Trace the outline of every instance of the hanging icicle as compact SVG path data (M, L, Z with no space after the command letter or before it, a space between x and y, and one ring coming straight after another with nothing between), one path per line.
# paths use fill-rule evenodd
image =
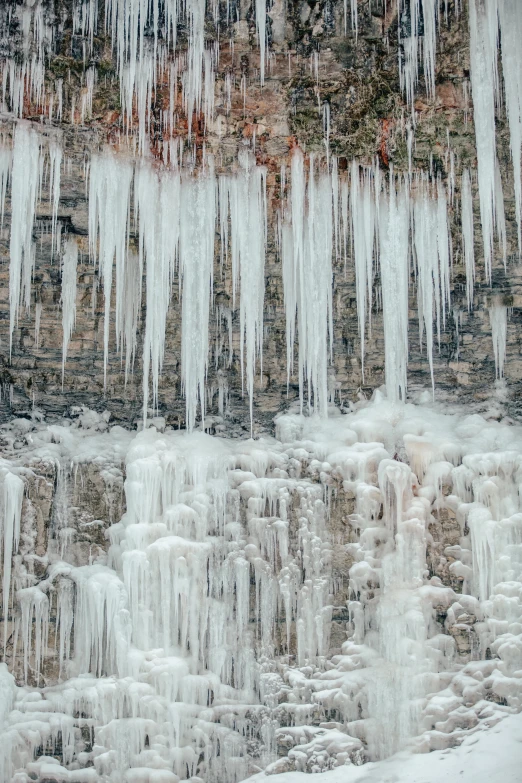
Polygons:
M33 231L37 201L40 192L42 172L42 161L40 140L37 133L28 123L20 122L16 128L14 137L11 197L10 277L9 282L10 324L10 353L12 349L13 334L17 322L20 303L29 309L31 298L31 286L34 263L34 254Z
M186 401L186 427L190 432L195 426L198 400L201 414L201 426L204 430L205 410L205 388L208 362L209 340L209 314L213 282L214 244L216 217L216 185L212 158L207 163L207 170L197 177L189 177L184 180L182 188L180 223L180 271L182 282L182 386Z
M263 167L255 165L255 161L249 153L244 153L240 158L241 169L229 182L229 195L231 226L230 236L232 261L233 297L240 284L240 354L242 379L246 378L246 385L249 398L251 425L253 424L253 403L255 366L258 359L262 370L263 318L265 283L264 271L265 263L267 228L266 195L266 171Z
M68 345L75 325L76 315L77 275L78 251L78 245L74 238L69 238L65 243L62 264L62 284L61 291L62 325L63 332L62 345L62 386L63 384Z
M485 3L480 0L469 0L470 51L471 81L473 99L479 193L484 252L486 280L490 283L493 257L493 235L496 222L496 206L498 191L496 185L496 177L498 166L495 136L495 97L498 87L497 54L498 25L497 18L497 0Z
M333 336L332 313L332 261L334 229L332 187L332 176L326 172L315 173L313 156L310 157L310 167L307 187L305 191L304 155L297 147L292 154L292 188L291 213L292 225L283 225L282 259L286 314L287 357L291 368L296 330L295 325L296 317L299 351L299 384L301 409L303 405L305 388L307 389L309 410L314 410L323 415L327 415L328 399L328 367L331 356Z
M104 331L104 385L106 385L109 348L110 318L113 275L114 264L116 271L116 314L117 334L121 333L123 298L123 287L122 282L127 249L131 186L133 177L132 163L122 156L118 156L107 149L101 154L92 157L90 171L89 200L89 244L90 254L94 264L99 263L100 276L104 286L105 306Z
M373 257L375 246L376 217L375 212L375 197L372 173L370 169L364 169L361 180L358 163L354 159L352 163L351 176L351 193L350 197L352 226L353 252L355 267L357 312L358 316L361 351L361 360L362 378L364 382L364 369L366 313L371 320L371 311L373 295Z
M495 304L489 310L490 323L492 332L493 349L495 361L495 373L497 379L502 379L504 375L504 367L506 354L507 332L507 307L499 304Z
M394 176L392 171L390 177L389 193L381 196L379 207L379 237L381 282L382 288L385 353L385 371L387 396L392 402L405 401L407 386L408 339L409 242L409 217L408 194L403 182L396 187Z
M473 201L471 183L471 179L469 169L464 169L461 181L461 214L462 236L463 254L466 273L466 292L468 311L472 310L473 304L475 273L474 234Z

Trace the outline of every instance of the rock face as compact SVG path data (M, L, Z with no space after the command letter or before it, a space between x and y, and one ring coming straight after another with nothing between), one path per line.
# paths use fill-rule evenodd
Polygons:
M263 367L256 370L254 416L256 431L270 430L273 415L297 397L297 377L293 375L287 388L284 302L280 255L277 245L277 222L281 209L281 165L289 172L290 152L294 143L324 159L325 144L342 172L354 158L368 164L377 157L384 176L391 166L396 173L408 172L408 139L412 124L399 82L399 27L394 4L359 2L357 37L349 24L345 34L342 4L274 3L269 15L270 56L264 87L259 86L254 22L246 8L237 9L239 21L227 27L232 43L221 38L216 72L214 120L193 128L190 143L181 105L174 136L193 146L197 159L204 149L214 154L218 172L232 169L241 148L254 149L258 163L267 166L268 218L268 251L266 256ZM61 78L62 120L48 120L49 106L23 105L23 116L30 118L44 135L60 137L64 156L58 219L63 231L78 236L80 243L76 321L63 378L61 368L61 272L58 258L51 259L50 206L43 195L34 228L36 251L30 308L21 308L10 352L8 325L8 263L4 263L1 280L3 318L0 325L3 416L8 417L38 408L58 417L75 405L110 411L114 421L131 425L140 417L142 348L146 301L142 300L134 373L126 382L111 323L108 375L104 385L103 370L104 295L99 268L92 265L87 244L88 212L86 176L90 154L108 142L126 146L116 69L108 38L95 37L90 61L82 59L88 37L72 32L71 6L41 3L50 25L64 18L50 53L45 85L51 92ZM427 98L422 73L415 103L416 119L411 169L439 173L449 186L452 167L455 174L455 196L449 208L453 248L450 304L435 353L436 393L440 398L484 402L490 395L495 373L489 308L498 301L510 308L505 371L509 409L516 413L521 369L518 340L519 270L509 145L504 113L499 108L497 138L505 191L508 245L507 267L496 257L491 287L485 280L478 202L475 198L475 242L477 273L473 311L467 311L460 220L460 173L464 167L475 167L475 142L469 87L469 38L466 12L458 15L451 1L438 29L435 95ZM372 329L367 338L364 381L362 377L352 250L334 263L333 292L334 328L330 386L338 401L345 405L361 392L367 396L384 381L383 327L378 273L373 286ZM248 404L242 395L237 300L233 304L229 260L222 269L216 256L210 335L208 382L209 413L218 414L218 390L226 384L227 427L250 430ZM176 278L167 322L165 356L157 406L170 423L183 427L185 417L181 381L181 308ZM412 287L409 318L409 385L412 393L430 389L431 383L425 349L420 345L417 306ZM4 10L4 54L16 57L23 43L17 15ZM166 137L159 117L167 99L159 86L149 123L152 149L158 151ZM84 74L95 65L98 76L92 94L92 110L79 112L79 106L88 91ZM11 204L8 197L3 224L2 254L8 262ZM232 331L232 352L225 365L219 357L221 344L228 345L229 323ZM5 115L2 131L9 136L14 123Z

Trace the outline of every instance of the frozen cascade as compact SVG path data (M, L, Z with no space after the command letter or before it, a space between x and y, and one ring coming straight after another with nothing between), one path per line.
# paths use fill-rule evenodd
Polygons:
M383 659L383 664L379 665L368 691L368 713L373 719L369 728L368 745L372 758L386 758L405 745L406 741L417 733L420 719L421 676L426 663L426 624L422 599L417 590L423 583L426 567L425 505L420 501L413 505L412 488L415 478L407 465L384 459L379 466L379 485L384 498L384 520L389 531L391 549L382 559L381 598L374 614L378 629L377 652ZM364 611L373 611L368 605Z
M107 478L125 458L126 513L106 529L110 545L87 565L76 565L72 540L60 554L50 547L41 581L29 584L19 555L13 560L17 635L24 651L18 682L38 677L58 654L61 679L38 688L4 682L8 693L0 756L7 780L16 769L33 769L37 780L48 780L51 761L62 778L91 783L149 780L153 769L168 783L197 777L210 783L233 782L247 777L252 752L257 766L277 772L281 762L309 772L383 757L402 747L450 747L455 726L467 732L522 707L522 681L517 663L522 571L522 531L518 479L522 463L521 428L467 413L446 415L429 408L377 400L359 403L348 416L332 412L330 419L289 413L276 418L277 439L234 441L197 432L98 430L102 418L85 413L79 425L32 422L30 454L36 461L54 455L71 464L71 477L95 457ZM466 574L474 593L456 593L427 569L432 528L442 512L467 521L470 530L446 551L452 573ZM26 529L20 514L25 475L18 477L6 465L2 493L12 526L4 540ZM349 538L333 547L332 534L337 503L353 498ZM330 640L334 613L340 612L346 599L349 617L340 647ZM456 651L455 640L466 626L465 638L477 639L473 655ZM338 557L350 559L347 584L335 564ZM398 450L407 462L390 458ZM288 758L275 760L282 747ZM14 436L22 423L11 424Z
M522 428L504 415L508 297L495 295L488 303L497 382L495 399L465 410L407 403L409 304L416 301L419 332L435 387L434 341L440 349L450 307L453 235L459 231L454 183L461 174L460 218L468 311L473 309L475 274L472 175L448 139L445 161L430 158L430 174L414 173L415 96L422 62L427 97L456 111L435 88L437 33L451 4L428 0L401 0L387 5L382 30L399 15L399 78L411 117L383 121L380 158L371 166L336 158L337 104L321 92L318 45L335 32L333 9L313 29L315 92L323 117L325 157L303 153L296 138L281 170L280 199L274 173L281 138L267 126L274 156L256 137L270 89L248 92L252 73L263 88L267 71L279 78L282 40L275 45L280 3L268 12L264 0L224 8L215 0L74 0L72 38L85 37L78 57L80 94L49 65L68 26L67 9L54 28L44 0L29 0L6 12L22 42L20 56L1 59L2 112L40 121L5 123L0 150L0 213L10 212L9 329L14 366L24 363L21 309L35 305L34 332L37 346L46 287L35 278L35 221L44 189L50 212L50 257L61 251L62 383L73 352L81 239L60 236L71 210L60 178L67 170L70 132L58 135L52 127L66 106L75 139L84 139L89 206L89 252L104 287L104 382L112 385L112 365L125 361L125 381L137 355L143 362L143 419L135 433L109 424L110 415L74 407L60 421L45 422L34 396L32 409L0 426L0 515L4 661L0 666L0 780L12 783L233 783L265 773L318 772L384 759L397 751L444 749L522 709ZM471 72L486 283L494 279L495 231L505 268L512 248L496 149L495 113L503 112L497 60L501 53L506 115L509 124L519 250L521 245L522 19L518 0L469 0ZM263 344L274 339L271 216L275 210L284 294L288 391L297 354L299 395L274 421L275 436L257 436L254 417L256 372L263 382ZM384 339L386 388L335 407L333 368L333 295L343 298L342 274L350 287L354 272L356 309L334 333L348 373L355 318L359 333L362 379L370 347ZM161 376L173 319L181 318L177 364L186 407L185 431L176 433L162 416ZM121 120L94 117L101 84L110 91L111 69L98 62L98 25L104 12L119 81ZM209 436L204 429L233 433L234 350L249 402L251 439ZM215 78L225 83L227 135L236 120L232 89L240 64L244 122L234 130L241 153L233 163L221 136L222 108ZM381 170L401 131L407 137L408 173L383 180ZM353 32L381 25L370 4L349 0ZM260 60L245 55L254 19ZM99 129L111 123L110 145L98 152ZM257 105L252 142L247 112ZM467 316L451 301L458 326ZM411 382L411 399L428 399ZM208 415L217 392L219 417ZM143 346L137 344L143 308Z

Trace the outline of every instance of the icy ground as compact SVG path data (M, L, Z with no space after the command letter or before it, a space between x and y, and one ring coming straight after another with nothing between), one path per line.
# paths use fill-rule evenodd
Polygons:
M497 764L511 763L517 751L501 750L504 734L515 749L522 702L522 429L497 407L484 412L389 402L377 391L372 402L362 401L343 413L333 407L328 418L289 412L276 418L276 436L245 440L174 431L157 417L146 431L131 433L88 410L58 424L21 418L2 427L3 632L6 665L0 666L0 780L16 783L63 781L70 783L235 783L263 770L276 774L324 772L339 781L380 779L381 772L403 783L402 764L427 783L439 758L461 764L469 749L475 765L498 738ZM94 465L107 497L125 491L124 514L73 524L71 499ZM36 552L38 509L31 483L51 472L55 480L54 509L45 547ZM83 529L98 528L104 546L79 544ZM385 761L398 751L407 753L401 760Z

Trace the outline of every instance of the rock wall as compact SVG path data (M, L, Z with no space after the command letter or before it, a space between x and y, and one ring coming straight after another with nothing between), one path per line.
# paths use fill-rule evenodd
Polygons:
M237 5L238 22L227 26L219 41L214 122L194 124L192 142L197 160L204 150L214 153L218 172L234 168L240 148L254 149L258 163L267 165L269 235L265 271L265 325L262 372L257 371L254 413L256 431L270 430L273 415L297 398L297 377L287 387L284 307L281 265L276 244L277 215L281 207L281 165L289 168L290 152L295 143L324 161L326 143L330 156L337 156L340 171L350 166L353 157L366 164L377 158L382 171L408 172L408 136L413 123L398 80L398 20L394 3L359 1L357 36L348 22L345 34L342 3L275 2L269 13L270 55L264 87L259 86L255 23L247 6ZM107 384L103 380L103 288L89 258L86 177L90 155L106 143L126 147L116 68L108 37L95 36L91 61L84 62L85 41L72 27L69 3L43 3L50 22L63 19L49 58L45 84L63 80L63 121L47 120L43 110L26 102L23 113L44 134L60 136L65 158L58 218L63 230L81 238L76 323L63 378L61 366L61 277L58 259L51 260L50 209L42 199L34 229L36 252L31 309L21 314L9 354L8 298L10 205L7 201L0 245L3 262L1 269L0 371L2 386L2 416L23 415L35 407L57 417L77 405L109 411L114 421L132 425L139 419L141 406L141 351L145 304L143 299L134 372L126 384L112 329ZM422 74L417 92L411 170L439 172L446 182L450 176L453 152L456 190L451 211L453 254L451 304L435 356L436 395L440 399L486 403L491 396L495 372L488 308L497 301L511 308L508 330L504 397L510 411L516 415L522 370L518 332L521 298L511 167L504 109L499 108L497 135L505 193L508 240L507 267L496 257L491 287L485 281L478 201L475 197L475 248L478 268L473 311L467 312L460 223L459 188L461 168L476 165L472 106L469 94L469 34L466 8L449 1L438 32L435 97L427 99ZM353 261L349 252L347 261L338 258L334 265L334 340L330 387L335 400L343 406L383 384L383 331L379 277L374 284L371 333L366 345L366 373L362 379L356 309ZM232 306L230 270L216 259L213 311L211 317L208 384L209 412L219 417L208 424L222 426L217 407L218 389L226 387L226 430L237 432L250 430L247 400L243 399L239 356L238 303ZM174 426L184 426L185 409L180 380L180 304L175 280L167 327L165 359L159 392L159 411ZM412 395L431 388L428 364L419 340L416 303L412 288L409 319L410 347L409 382ZM168 96L159 84L153 107L150 134L153 153L159 155L163 136L161 113ZM20 27L5 6L3 54L16 57L22 47ZM90 116L80 117L80 99L85 93L85 71L95 64L98 74ZM175 136L187 140L188 126L180 104ZM232 326L230 367L219 363L221 344L227 353L229 322ZM3 134L12 134L13 121L4 111Z

